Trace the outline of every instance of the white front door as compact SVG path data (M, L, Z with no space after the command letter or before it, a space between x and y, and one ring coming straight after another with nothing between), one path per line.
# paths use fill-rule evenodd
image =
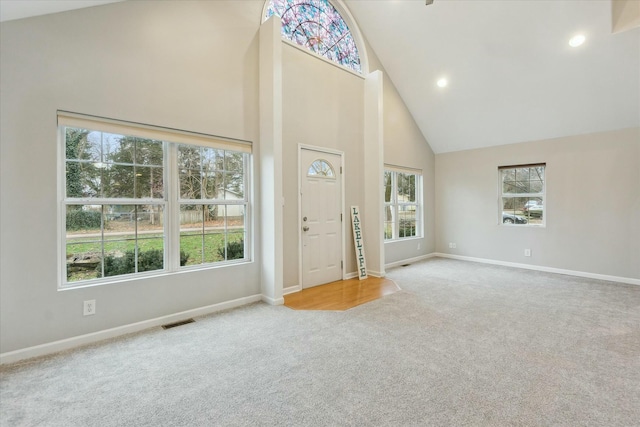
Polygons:
M342 279L342 191L341 155L301 148L300 153L300 198L302 262L302 287L306 288L335 281Z

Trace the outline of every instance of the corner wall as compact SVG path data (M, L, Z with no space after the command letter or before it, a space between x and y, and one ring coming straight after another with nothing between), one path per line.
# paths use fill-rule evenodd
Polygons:
M640 128L615 131L441 154L436 155L436 220L437 224L436 251L442 253L627 278L640 279ZM533 163L546 162L546 197L545 201L546 227L516 226L502 226L498 220L498 166ZM524 257L524 248L531 248L531 257ZM448 249L449 242L456 243L457 249Z

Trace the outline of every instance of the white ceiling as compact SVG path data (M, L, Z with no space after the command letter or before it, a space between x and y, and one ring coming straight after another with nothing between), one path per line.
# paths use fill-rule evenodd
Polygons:
M437 0L427 7L424 0L384 1L372 0L346 0L347 5L394 83L434 151L438 153L640 126L640 29L611 34L611 0L514 0L502 1L480 0ZM578 48L568 46L569 38L579 32L586 34L586 42ZM449 78L449 86L443 89L436 87L436 80L442 76Z
M0 0L0 21L6 21L41 15L94 6L121 1L124 0Z
M437 0L427 7L424 0L345 0L361 30L372 46L434 151L438 153L640 126L640 28L611 34L611 0ZM3 21L120 1L116 0L0 0L0 17ZM578 48L570 48L567 40L576 33L584 33L587 41ZM435 82L442 76L449 78L449 86L439 89Z

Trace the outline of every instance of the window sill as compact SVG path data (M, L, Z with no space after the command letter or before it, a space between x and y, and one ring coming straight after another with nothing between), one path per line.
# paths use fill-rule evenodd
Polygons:
M205 266L199 266L183 267L179 270L171 271L161 270L150 272L140 273L133 275L125 275L107 278L61 284L58 287L57 291L65 291L89 288L99 286L120 284L127 282L152 279L162 277L166 277L211 270L252 264L254 260L240 260L219 264L213 264Z

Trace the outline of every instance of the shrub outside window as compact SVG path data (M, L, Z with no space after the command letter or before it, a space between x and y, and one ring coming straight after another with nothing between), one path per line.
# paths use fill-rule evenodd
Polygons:
M510 166L499 167L500 214L499 219L500 223L507 225L545 225L545 174L546 164L537 164Z
M58 114L64 155L62 183L63 251L62 261L63 267L62 287L110 281L126 277L185 269L247 260L247 218L249 210L247 187L250 145L231 142L203 135L146 126L139 128L129 123L95 119L70 113Z
M384 240L393 240L416 237L422 237L422 216L421 185L422 177L420 171L386 169L384 173Z

